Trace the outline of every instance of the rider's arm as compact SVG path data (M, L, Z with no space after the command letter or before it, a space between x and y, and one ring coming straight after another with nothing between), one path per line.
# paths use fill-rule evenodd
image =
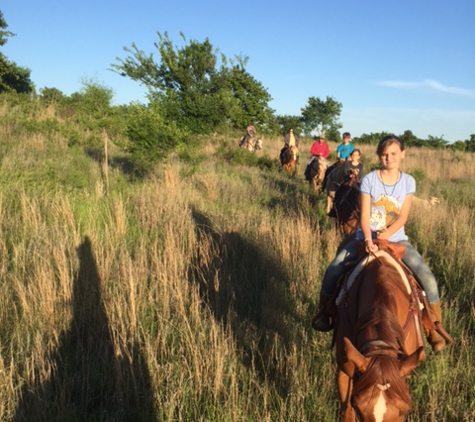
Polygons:
M360 225L364 238L366 252L370 252L373 250L374 246L372 239L372 234L370 226L371 201L371 195L366 193L361 193L360 196L361 202L361 206Z

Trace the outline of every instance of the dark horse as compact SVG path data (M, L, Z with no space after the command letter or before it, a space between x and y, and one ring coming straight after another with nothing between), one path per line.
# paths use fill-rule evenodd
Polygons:
M321 191L323 192L327 187L326 185L331 172L335 169L341 166L344 162L338 159L336 162L326 167L325 174L322 182Z
M351 176L346 178L344 182L336 189L332 209L329 215L336 218L337 225L341 234L346 236L351 234L357 230L361 209L359 188L360 184L359 178L355 176Z
M425 357L422 335L422 296L415 281L400 260L406 250L402 245L381 241L378 252L365 257L356 265L343 284L336 302L338 308L334 337L338 369L337 380L341 409L341 421L348 422L361 421L402 422L413 405L407 380L410 373Z
M313 186L314 190L318 192L318 191L323 192L323 183L327 166L326 161L322 160L315 156L308 164L304 174L307 181Z

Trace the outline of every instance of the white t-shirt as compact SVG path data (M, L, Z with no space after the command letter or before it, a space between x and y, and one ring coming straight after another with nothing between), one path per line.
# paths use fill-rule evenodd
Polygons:
M383 228L388 226L397 219L401 208L407 195L415 194L416 186L415 180L411 175L401 172L398 181L393 185L384 185L379 178L376 169L361 179L360 192L371 196L370 228L373 233ZM395 242L408 239L403 226L389 238L390 241ZM363 235L360 227L356 235L357 240L363 240Z

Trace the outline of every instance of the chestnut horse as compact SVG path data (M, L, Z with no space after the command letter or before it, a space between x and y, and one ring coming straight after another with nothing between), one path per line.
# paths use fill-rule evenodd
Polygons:
M338 369L337 380L341 409L341 421L350 422L358 421L403 422L407 413L413 406L407 380L409 374L425 358L424 345L422 337L422 296L414 280L400 260L406 250L402 245L386 242L380 243L378 252L364 257L353 269L342 286L336 301L338 307L334 337ZM393 251L392 256L386 251Z
M341 234L346 236L351 234L357 230L361 210L359 189L360 181L357 177L351 177L346 180L337 188L333 202L333 212L330 213L330 216L334 216Z
M295 169L296 163L297 163L298 151L297 147L296 147L292 145L282 151L280 155L280 160L284 170L290 175L292 175Z

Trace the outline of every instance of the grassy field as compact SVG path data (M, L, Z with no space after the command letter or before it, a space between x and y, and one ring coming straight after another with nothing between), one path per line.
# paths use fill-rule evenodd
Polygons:
M315 308L323 272L333 256L340 238L332 222L324 215L325 197L313 193L302 176L311 140L304 140L297 175L290 177L280 171L276 163L282 140L264 138L264 149L255 157L237 148L238 139L213 138L206 141L193 160L173 156L145 180L133 181L112 165L106 180L102 163L71 143L66 134L25 127L7 118L9 112L4 106L0 112L0 348L0 421L257 421L261 422L336 421L338 409L333 356L329 335L314 332L308 325ZM475 155L445 151L409 149L402 169L416 176L419 197L437 196L442 203L432 209L414 208L408 227L411 240L425 256L437 277L442 297L445 328L455 337L455 346L436 355L432 352L410 380L415 406L408 421L475 421L475 368L473 364L475 303L474 298L475 252L473 223L475 210ZM360 146L366 171L378 164L374 146Z

